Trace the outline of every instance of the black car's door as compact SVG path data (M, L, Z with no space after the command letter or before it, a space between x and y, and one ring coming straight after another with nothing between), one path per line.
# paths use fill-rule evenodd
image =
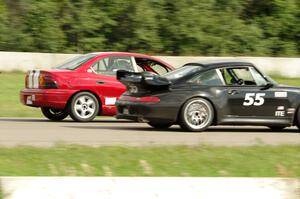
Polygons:
M286 117L286 111L289 106L288 94L287 92L275 87L269 88L266 86L268 83L266 79L253 67L239 67L234 68L229 68L223 69L222 74L225 76L227 96L227 105L223 112L225 117L234 118L240 118L263 119L280 119ZM228 74L226 79L226 73Z
M283 116L286 114L282 114L282 111L285 111L289 105L287 98L282 96L287 96L286 92L277 91L276 89L272 89L262 90L262 87L227 87L227 116L236 117L236 116L241 117L270 117L270 118ZM283 97L274 97L277 95Z

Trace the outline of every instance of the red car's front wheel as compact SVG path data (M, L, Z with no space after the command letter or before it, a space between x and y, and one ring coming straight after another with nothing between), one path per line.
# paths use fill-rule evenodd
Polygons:
M69 113L72 119L76 121L83 122L87 122L91 121L98 115L99 109L99 103L97 99L92 93L86 92L80 92L73 97L70 104L69 105Z

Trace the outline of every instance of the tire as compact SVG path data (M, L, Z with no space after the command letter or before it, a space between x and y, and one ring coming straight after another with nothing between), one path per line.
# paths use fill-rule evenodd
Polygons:
M74 121L83 122L87 122L91 121L98 115L99 111L99 104L98 100L92 93L86 92L80 92L73 96L72 100L69 104L68 111L70 116Z
M296 113L295 122L295 123L299 130L300 132L300 107L299 107Z
M282 130L287 127L285 126L268 126L271 130L278 131Z
M152 127L156 129L166 129L172 126L174 124L172 123L166 123L162 122L164 123L152 122L151 121L147 123Z
M188 100L184 105L181 111L180 116L180 121L179 123L182 129L187 130L185 131L201 132L205 130L212 124L214 117L214 111L213 107L210 102L202 98L195 98Z
M60 121L64 119L68 116L68 112L65 110L61 109L57 109L42 107L41 110L44 116L49 119L53 121Z

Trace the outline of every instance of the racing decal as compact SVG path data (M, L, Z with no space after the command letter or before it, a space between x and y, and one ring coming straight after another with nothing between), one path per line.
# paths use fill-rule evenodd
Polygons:
M30 71L28 78L28 88L32 88L33 86L33 75L34 75L33 71Z
M275 97L282 98L286 98L287 96L287 92L275 92Z
M246 93L245 98L243 104L243 106L249 106L253 105L255 106L259 106L263 105L265 100L264 99L263 97L267 94L263 93Z
M39 88L39 79L40 71L35 71L34 75L33 76L33 88Z
M285 110L284 112L285 108L284 106L278 106L277 109L277 111L275 111L275 116L278 117L284 117L285 115Z
M115 105L116 101L116 97L110 98L111 97L106 97L105 100L105 105Z
M285 115L285 111L275 111L275 116L278 117L284 117Z
M31 70L28 77L28 88L39 88L39 79L40 71L38 70Z
M130 85L128 90L129 90L130 93L138 93L138 87L133 85Z
M296 109L294 108L288 108L287 110L287 114L294 114L296 111Z
M286 108L283 106L279 106L278 105L277 110L284 110Z

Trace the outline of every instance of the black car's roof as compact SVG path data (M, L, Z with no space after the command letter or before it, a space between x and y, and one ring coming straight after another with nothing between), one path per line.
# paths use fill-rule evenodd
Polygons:
M253 64L249 62L240 60L206 60L208 61L203 61L191 62L184 65L184 66L191 65L198 65L207 68L207 69L212 68L217 68L227 66L253 66Z

